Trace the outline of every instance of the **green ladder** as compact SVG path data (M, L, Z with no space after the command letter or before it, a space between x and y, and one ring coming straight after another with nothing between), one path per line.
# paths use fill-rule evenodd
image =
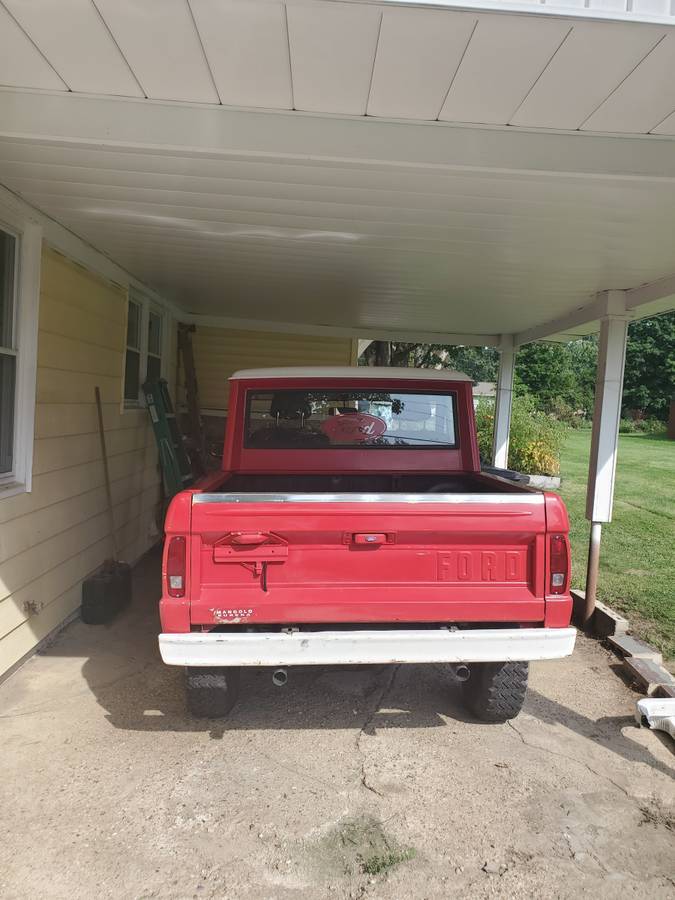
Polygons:
M165 492L167 501L194 482L194 478L191 463L185 448L169 393L167 380L163 379L145 381L143 387L146 403L158 447Z

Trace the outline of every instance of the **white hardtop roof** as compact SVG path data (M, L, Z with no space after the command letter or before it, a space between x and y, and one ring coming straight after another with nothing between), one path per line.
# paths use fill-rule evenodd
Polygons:
M368 367L327 366L325 367L290 367L266 368L239 370L230 376L230 380L239 379L246 379L323 378L404 379L427 380L462 381L472 381L467 374L448 369L427 369L396 367Z

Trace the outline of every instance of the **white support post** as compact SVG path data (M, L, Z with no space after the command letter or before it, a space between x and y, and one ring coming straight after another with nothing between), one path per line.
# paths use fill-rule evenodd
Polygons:
M508 468L508 456L512 400L516 350L512 335L502 335L500 346L500 360L495 402L492 462L495 467L502 468Z
M602 523L611 523L614 489L628 322L631 316L626 312L626 297L624 291L610 291L603 295L605 302L605 314L601 321L592 434L587 493L586 516L591 522L584 622L588 623L595 609L601 532Z

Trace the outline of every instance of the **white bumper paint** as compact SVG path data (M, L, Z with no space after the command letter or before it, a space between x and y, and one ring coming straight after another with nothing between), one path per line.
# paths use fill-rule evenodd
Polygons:
M571 655L577 631L571 628L476 629L472 630L426 629L401 629L277 632L160 634L159 647L163 661L170 665L193 666L274 666L362 664L515 661L554 659Z

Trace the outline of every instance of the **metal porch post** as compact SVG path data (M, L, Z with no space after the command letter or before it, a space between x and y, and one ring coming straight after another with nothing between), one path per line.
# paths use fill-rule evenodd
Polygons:
M515 360L516 350L512 335L502 335L500 346L500 360L495 402L495 412L492 455L492 463L495 467L508 468L508 456L511 414Z
M589 622L595 610L602 524L611 522L616 468L617 450L628 322L630 317L626 314L625 295L623 291L610 291L605 294L605 314L601 320L592 435L587 492L586 516L591 523L585 598L584 625Z

